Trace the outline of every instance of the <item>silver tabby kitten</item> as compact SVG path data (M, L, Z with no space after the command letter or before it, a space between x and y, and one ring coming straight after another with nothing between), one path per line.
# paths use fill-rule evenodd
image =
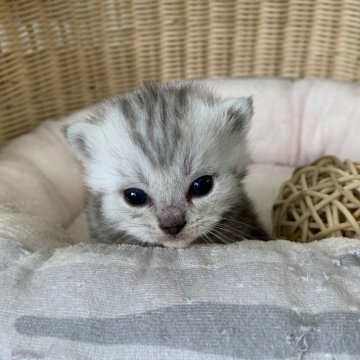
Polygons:
M85 182L90 191L88 207L88 220L92 237L103 242L154 244L177 248L184 248L195 242L210 243L225 243L246 239L259 239L266 240L267 236L259 223L251 202L244 191L243 180L247 170L248 158L246 137L253 111L251 98L221 100L200 85L188 84L157 85L151 84L135 92L112 98L99 105L91 120L70 125L65 130L65 135L83 165L85 172Z

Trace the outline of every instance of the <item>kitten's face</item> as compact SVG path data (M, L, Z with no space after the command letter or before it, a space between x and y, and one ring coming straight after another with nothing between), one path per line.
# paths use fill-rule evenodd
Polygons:
M252 112L250 99L219 100L204 90L193 86L167 86L149 86L137 92L105 102L94 116L94 120L69 126L66 130L66 135L83 164L85 171L85 181L96 201L90 202L89 217L91 227L101 240L112 239L125 242L131 240L179 248L187 247L196 240L216 231L214 227L239 200L242 194L241 179L245 172L248 158L246 150L245 135Z

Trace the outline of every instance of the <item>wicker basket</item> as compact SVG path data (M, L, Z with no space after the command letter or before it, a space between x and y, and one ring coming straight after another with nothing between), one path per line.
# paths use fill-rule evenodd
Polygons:
M146 80L165 81L169 79L240 76L325 77L355 81L360 79L360 0L187 0L180 1L172 0L0 0L0 143L29 130L43 120L52 117L63 115L115 93L127 92Z

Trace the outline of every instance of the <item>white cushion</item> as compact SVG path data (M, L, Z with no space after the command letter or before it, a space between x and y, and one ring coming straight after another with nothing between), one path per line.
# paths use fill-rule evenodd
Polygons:
M308 244L297 244L282 240L266 242L244 241L226 246L200 246L182 250L155 248L145 248L87 243L70 245L77 242L89 242L84 214L85 194L81 181L81 170L64 140L60 130L64 124L82 120L90 110L86 109L56 122L47 122L32 132L13 141L0 151L0 359L167 359L171 360L282 359L308 358L315 359L359 359L360 353L358 332L360 319L360 244L358 240L332 238ZM270 215L271 207L281 182L290 177L294 166L306 163L326 154L360 161L360 84L320 80L233 79L205 81L225 97L254 95L255 113L249 143L253 159L246 185L267 228L271 228Z

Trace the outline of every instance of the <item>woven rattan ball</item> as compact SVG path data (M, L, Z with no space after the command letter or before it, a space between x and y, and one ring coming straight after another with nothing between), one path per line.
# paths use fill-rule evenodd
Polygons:
M283 183L273 206L273 236L275 240L280 238L304 243L332 236L341 236L360 239L360 163L349 161L341 162L338 158L331 156L326 156L307 166L300 167L295 170L291 179Z

